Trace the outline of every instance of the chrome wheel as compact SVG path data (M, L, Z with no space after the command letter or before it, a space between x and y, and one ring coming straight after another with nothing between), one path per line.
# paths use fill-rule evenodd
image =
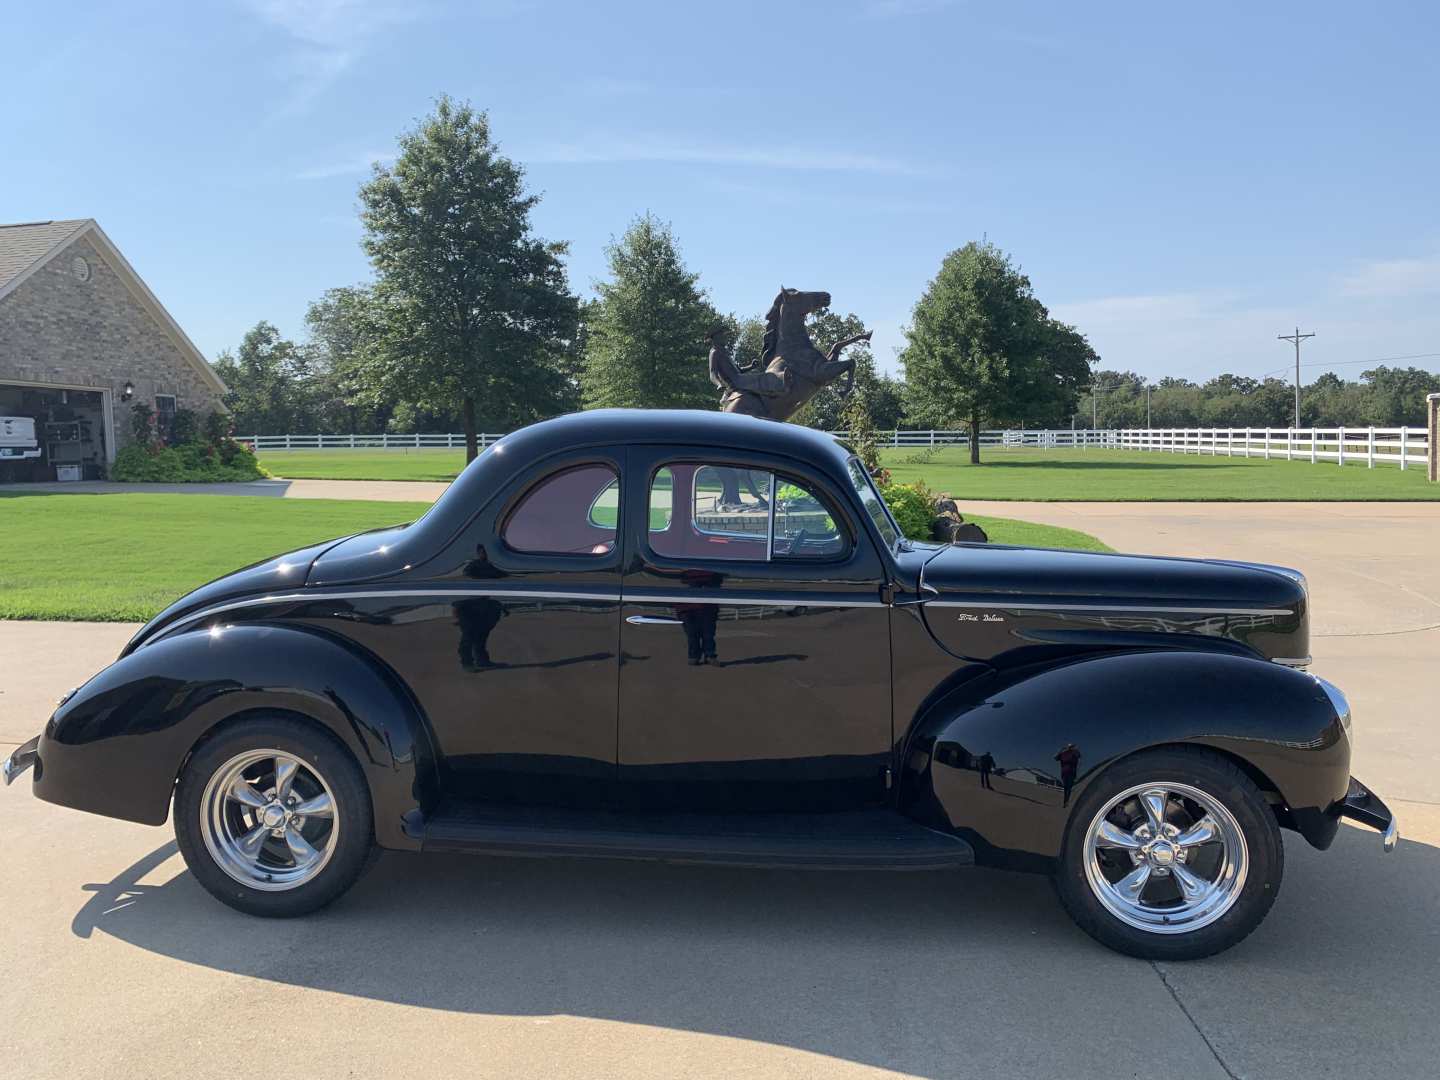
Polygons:
M215 863L235 880L256 890L283 891L300 887L321 872L335 851L339 828L332 789L318 770L293 755L272 749L256 749L232 757L213 773L201 797L200 824L204 843Z
M1152 783L1133 786L1112 798L1092 820L1085 838L1085 868L1087 880L1097 899L1112 915L1131 927L1157 934L1179 934L1197 930L1221 918L1239 898L1247 877L1248 853L1244 835L1234 815L1214 797L1194 787L1177 783Z

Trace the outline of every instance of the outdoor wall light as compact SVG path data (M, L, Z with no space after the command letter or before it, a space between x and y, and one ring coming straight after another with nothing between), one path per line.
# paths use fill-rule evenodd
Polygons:
M123 402L128 402L133 398L134 392L134 387L133 382L127 380L122 389L121 398Z

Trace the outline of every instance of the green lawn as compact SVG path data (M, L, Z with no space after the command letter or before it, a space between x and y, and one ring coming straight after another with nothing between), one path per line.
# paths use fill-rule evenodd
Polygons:
M1071 549L1106 552L1115 550L1092 535L1076 530L1013 519L966 513L961 506L964 520L978 525L985 531L990 542L1021 546Z
M1364 461L1342 467L1332 463L1216 457L1160 452L1098 450L983 449L981 466L970 466L967 447L948 445L923 461L905 461L919 456L913 449L886 449L881 455L893 478L903 483L923 479L930 487L960 500L962 511L965 500L1090 501L1403 501L1440 499L1440 484L1428 484L1423 466L1412 466L1403 471L1392 465L1366 469Z
M335 479L425 481L448 481L454 478L466 463L463 449L341 449L304 451L267 451L259 455L260 464L274 476L289 479Z
M895 479L906 483L920 478L933 488L961 499L1042 501L1399 501L1440 499L1440 486L1426 482L1424 467L1412 466L1403 472L1392 464L1366 469L1363 458L1344 467L1331 463L1216 457L1157 452L1091 450L985 449L980 469L969 465L966 447L952 446L939 449L927 462L908 464L905 459L917 456L914 449L883 450L882 457ZM447 481L463 467L463 450L344 450L265 453L261 464L278 477Z
M121 494L108 495L26 494L0 494L0 520L7 550L0 562L0 618L112 621L144 621L192 588L232 570L325 539L414 519L428 507L422 502L307 500L233 496ZM1083 533L1018 521L975 517L995 542L1108 550L1098 540Z
M0 495L0 521L5 539L5 554L0 560L0 618L112 621L141 621L151 617L183 593L232 570L325 539L415 519L429 504L367 501L293 500L259 497L128 494L107 495Z

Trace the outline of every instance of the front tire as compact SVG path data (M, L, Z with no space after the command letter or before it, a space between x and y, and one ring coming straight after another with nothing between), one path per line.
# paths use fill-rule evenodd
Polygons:
M215 898L247 914L270 917L292 917L310 913L333 901L350 887L364 870L373 842L372 804L365 778L351 755L333 736L306 723L285 717L269 717L236 723L203 742L183 769L175 796L175 833L180 850L192 874Z
M1090 787L1071 815L1055 885L1063 904L1079 926L1102 943L1125 954L1151 960L1190 960L1219 953L1247 937L1263 920L1277 897L1283 874L1283 848L1275 816L1254 782L1231 761L1201 748L1179 747L1137 754L1108 768Z

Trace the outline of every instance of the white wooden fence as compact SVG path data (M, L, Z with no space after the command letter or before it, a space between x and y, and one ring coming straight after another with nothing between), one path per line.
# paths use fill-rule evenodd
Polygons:
M1426 466L1428 449L1427 433L1424 428L1386 427L1294 429L1258 428L1068 429L982 430L980 442L986 448L1118 449L1349 464L1412 466ZM464 448L466 439L462 433L416 434L237 435L237 439L259 452L293 450L384 449L391 450ZM881 446L922 448L967 442L967 430L885 430L876 433ZM482 448L500 439L503 433L483 433L477 437Z
M465 448L465 435L461 433L428 434L424 433L400 434L387 434L237 435L236 440L249 446L258 453L269 451L351 449L418 449L423 448L442 449ZM505 433L481 433L477 437L482 448L499 440Z
M1426 429L1403 427L1322 428L1316 429L1248 428L1198 429L1134 429L1111 432L1113 440L1105 444L1120 449L1172 452L1219 456L1330 462L1340 464L1395 465L1404 470L1408 465L1426 466L1429 448Z
M373 449L433 449L464 448L465 440L463 433L407 434L384 434L238 435L234 437L258 452L294 450ZM1082 430L987 430L980 433L983 446L1092 447L1110 445L1114 432ZM925 447L967 442L968 430L938 430L893 430L876 432L881 445L892 447ZM484 433L477 436L482 448L498 440L505 433ZM848 433L838 430L835 435L842 438Z

